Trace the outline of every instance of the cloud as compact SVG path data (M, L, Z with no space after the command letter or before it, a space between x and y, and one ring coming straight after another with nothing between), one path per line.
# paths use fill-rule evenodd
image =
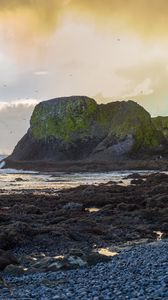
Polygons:
M152 80L149 78L147 78L135 86L135 88L128 94L124 96L126 98L133 97L141 95L150 95L154 93L154 90L152 86Z
M86 21L93 22L98 25L108 25L109 28L117 28L124 29L126 25L132 30L137 32L144 36L149 35L167 34L167 29L168 21L167 17L168 11L168 4L167 0L126 0L128 1L122 0L76 0L35 0L37 1L29 0L1 0L0 5L0 18L5 19L16 25L18 30L24 33L32 35L37 34L48 34L60 25L64 17L70 14L77 18L84 17Z
M16 108L14 109L21 107L27 108L32 107L34 107L39 101L35 99L24 99L20 100L16 100L9 102L5 101L1 101L0 104L0 111L4 110L8 110L10 108Z
M142 38L154 39L158 40L167 37L168 19L168 0L109 0L55 0L0 0L0 25L1 51L14 58L20 64L29 64L29 62L39 68L41 63L47 63L47 57L49 49L52 48L51 38L55 36L55 32L59 30L66 22L73 22L80 26L81 23L86 24L92 24L97 31L109 32L116 35L116 41L120 42L120 34L127 33L138 35Z
M48 75L48 72L46 71L37 71L33 73L38 76Z
M71 0L71 6L78 11L79 14L85 14L89 20L96 22L102 26L104 24L110 28L115 29L130 30L139 34L144 37L149 36L153 37L158 38L158 35L167 35L167 29L168 21L167 17L168 11L168 4L167 0L128 0L127 1L123 0L91 0L93 1L87 0Z
M26 132L28 130L29 126L30 118L33 110L38 101L33 99L29 100L25 100L19 101L14 101L10 103L8 102L0 102L0 154L10 154L17 143Z
M164 65L167 65L168 57L167 27L168 23L168 0L162 0L63 0L0 0L0 40L1 44L0 55L1 70L3 75L0 81L0 98L11 99L15 97L37 97L43 99L74 94L85 94L92 96L99 92L103 94L102 102L105 102L104 98L115 99L122 99L126 96L133 97L138 97L138 101L150 103L150 108L154 110L154 104L158 101L164 102L167 94L167 76ZM7 83L7 88L2 86Z

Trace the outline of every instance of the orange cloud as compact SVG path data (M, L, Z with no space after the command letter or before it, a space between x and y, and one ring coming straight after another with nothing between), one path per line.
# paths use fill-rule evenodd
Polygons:
M7 16L11 19L17 19L20 24L20 29L25 26L31 34L49 33L58 26L61 19L66 13L75 13L79 16L84 16L86 19L102 26L104 25L109 27L123 29L126 27L139 33L144 36L149 35L153 35L153 36L165 34L167 32L168 20L167 16L168 14L168 1L166 0L110 0L54 0L11 0L1 0L0 5L0 18L2 19Z
M123 31L134 33L135 36L139 34L141 38L150 38L154 40L161 38L162 40L167 39L168 17L168 0L162 0L87 0L0 0L0 38L2 35L4 39L1 48L5 48L4 54L8 56L8 51L20 63L31 65L37 69L41 70L41 62L43 62L42 68L47 69L49 59L48 48L49 37L61 26L63 21L67 16L71 15L74 21L81 21L84 23L93 23L98 29L110 31L117 34ZM56 44L54 50L51 49L53 60L55 59ZM120 42L122 48L126 48L127 39L124 44ZM64 56L65 57L67 49L65 49ZM81 50L79 52L82 60ZM129 60L126 56L124 60ZM74 47L73 43L71 51Z

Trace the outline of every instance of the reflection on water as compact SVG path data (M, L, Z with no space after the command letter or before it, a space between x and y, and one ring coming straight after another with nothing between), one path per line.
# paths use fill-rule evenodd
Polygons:
M110 257L118 255L118 253L116 252L114 252L110 250L107 248L100 248L98 251L98 253L109 257L110 255Z
M100 208L92 207L88 208L85 208L85 211L87 211L91 213L100 211Z
M80 173L68 173L70 174L62 173L57 173L53 174L49 173L41 174L43 173L19 171L8 169L0 169L0 189L31 189L53 189L58 190L66 188L75 187L82 185L95 184L106 183L109 181L113 181L118 182L122 179L124 184L128 184L128 180L124 179L123 178L135 172L133 171L122 171L110 172ZM147 171L142 171L144 172L139 171L139 173L150 173Z

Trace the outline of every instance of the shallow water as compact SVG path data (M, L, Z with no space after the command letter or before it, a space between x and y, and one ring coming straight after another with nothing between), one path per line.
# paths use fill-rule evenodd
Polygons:
M53 173L55 174L47 173L43 174L43 173L27 171L11 169L0 169L0 189L17 190L26 189L30 190L31 189L53 189L58 190L67 188L76 187L80 185L84 185L106 183L110 181L114 181L116 182L123 181L124 186L130 182L124 178L133 173L147 174L155 172L153 171L124 171L102 172L94 172L72 173ZM4 156L0 155L0 163L6 157Z
M0 170L0 189L18 190L25 189L51 189L58 190L72 187L76 187L80 185L96 184L105 183L112 181L118 182L122 180L124 185L129 181L123 178L133 173L136 171L124 171L112 172L80 173L68 173L70 174L62 173L58 173L53 175L50 173L38 173L34 172L34 173L9 169ZM151 173L148 171L140 171L137 173Z

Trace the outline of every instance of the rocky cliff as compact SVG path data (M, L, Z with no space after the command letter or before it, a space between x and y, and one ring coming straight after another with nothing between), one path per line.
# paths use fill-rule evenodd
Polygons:
M149 113L143 107L132 101L113 102L111 103L98 105L94 99L82 96L71 96L73 97L59 98L39 103L35 108L30 123L30 128L26 134L17 145L9 159L15 161L52 161L56 162L75 161L111 161L118 158L125 158L133 155L147 153L156 153L162 150L165 142L164 134L160 129L158 130L152 121Z
M163 117L161 116L157 116L159 117L152 118L152 122L156 129L162 132L162 133L166 139L167 141L168 139L168 118L167 116Z

